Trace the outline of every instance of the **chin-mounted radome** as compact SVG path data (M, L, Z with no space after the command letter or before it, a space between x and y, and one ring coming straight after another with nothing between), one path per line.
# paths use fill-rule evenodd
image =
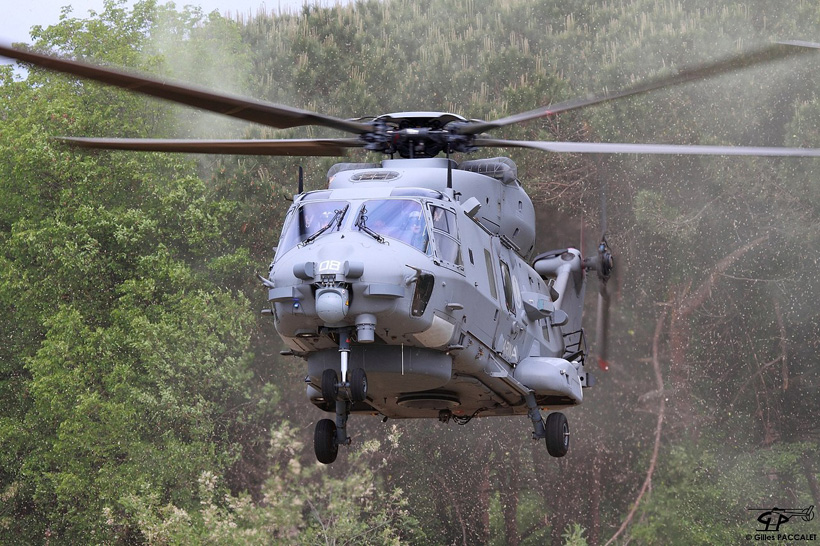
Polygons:
M316 312L319 318L329 327L336 327L344 325L343 320L347 317L349 306L349 295L347 289L339 287L330 287L317 290L316 295Z

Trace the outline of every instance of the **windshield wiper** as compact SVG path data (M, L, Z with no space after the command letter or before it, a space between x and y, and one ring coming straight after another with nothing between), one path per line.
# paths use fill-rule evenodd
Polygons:
M363 231L381 243L385 243L384 237L376 232L370 228L366 226L366 220L367 218L366 213L367 211L364 205L360 211L359 216L355 223L355 227L356 227L361 231Z
M337 230L340 228L341 222L350 205L348 204L342 209L337 209L332 219L324 226L303 241L300 245L304 246L311 243L321 235L335 225Z

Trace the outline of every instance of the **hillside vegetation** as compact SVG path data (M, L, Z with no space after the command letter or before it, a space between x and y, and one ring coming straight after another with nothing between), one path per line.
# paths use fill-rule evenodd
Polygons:
M568 412L574 441L568 457L553 460L531 436L527 419L477 419L465 426L355 418L355 444L330 468L314 462L311 425L321 414L305 400L303 361L279 355L280 342L269 319L258 314L266 299L253 274L266 268L302 164L311 190L322 187L333 159L188 156L71 151L53 136L188 137L302 137L334 134L316 129L278 131L232 122L31 67L24 78L3 65L0 78L0 542L20 544L507 544L738 544L758 527L756 508L820 506L820 389L817 257L820 253L820 163L814 159L556 156L530 151L508 151L537 206L539 250L579 244L593 245L599 235L600 187L605 187L610 242L617 254L610 372L600 374L584 405ZM168 77L346 118L409 110L451 111L469 118L496 118L562 100L626 86L636 80L778 40L820 41L820 5L810 1L612 0L371 0L282 14L261 12L235 20L148 0L129 7L110 0L102 12L86 19L66 17L55 27L32 29L32 45L40 50ZM493 136L529 139L820 147L820 102L816 93L819 58L772 65L499 131ZM793 519L788 532L817 532L817 525ZM588 331L593 330L594 300L590 297Z

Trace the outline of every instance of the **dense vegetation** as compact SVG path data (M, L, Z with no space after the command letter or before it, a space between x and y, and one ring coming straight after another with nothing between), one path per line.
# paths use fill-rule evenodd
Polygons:
M587 233L597 231L600 182L607 187L610 241L619 254L612 365L580 409L569 411L574 445L564 460L549 459L542 444L531 442L526 419L477 420L464 427L354 419L356 442L331 468L316 464L310 443L317 412L304 399L301 362L279 355L280 344L270 322L257 314L265 299L252 274L265 268L300 163L306 166L310 187L320 187L331 160L187 157L158 154L81 153L61 147L52 136L262 136L269 130L221 120L30 67L24 79L3 66L0 82L0 543L33 544L604 544L736 544L758 527L751 508L820 506L820 380L817 313L820 194L817 160L668 157L559 157L513 151L523 181L539 204L539 248L576 244L583 217ZM234 20L146 0L129 9L112 0L101 14L31 31L37 49L180 79L344 117L417 109L453 111L469 117L495 117L631 82L637 78L778 39L819 40L820 8L816 2L617 0L384 0ZM555 139L820 146L820 102L816 93L818 61L805 58L503 131L499 136ZM817 523L795 522L789 531L817 532ZM315 135L318 131L280 131L284 135Z

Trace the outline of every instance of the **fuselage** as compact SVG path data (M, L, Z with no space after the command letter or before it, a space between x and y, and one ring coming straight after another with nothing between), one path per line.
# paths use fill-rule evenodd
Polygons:
M374 412L392 418L522 414L527 412L522 396L527 389L535 391L540 406L558 407L580 404L585 381L579 302L583 301L584 274L579 253L571 249L535 268L524 259L535 246L534 212L531 202L515 177L515 166L508 160L483 160L458 168L446 159L388 160L379 165L343 165L331 171L328 189L297 195L288 213L269 277L269 298L276 328L292 353L308 360L308 396L316 406L332 412L318 385L324 369L340 370L339 336L350 337L349 366L365 368L368 380L368 399L353 405L351 412ZM562 285L564 309L556 307L553 284Z

